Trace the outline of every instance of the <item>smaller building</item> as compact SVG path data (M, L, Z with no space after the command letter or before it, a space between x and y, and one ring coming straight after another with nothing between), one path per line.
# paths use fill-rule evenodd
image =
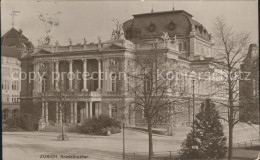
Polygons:
M19 77L19 75L21 71L21 64L20 59L21 55L21 51L14 47L10 47L2 46L1 68L2 72L1 76L2 76L1 80L2 84L2 120L5 120L9 118L17 118L19 115L20 106L19 102L21 87L21 83Z
M4 34L1 38L1 66L2 74L1 72L2 79L1 77L2 87L2 120L4 121L9 118L15 118L19 117L20 109L20 103L21 81L20 77L21 69L21 58L25 56L28 52L32 52L34 48L34 47L27 37L23 36L21 28L19 31L15 28L11 28L9 31Z
M240 114L239 112L240 117L240 121L245 122L253 123L255 124L259 123L259 52L258 48L256 44L251 44L247 55L244 60L242 66L241 64L241 69L242 77L240 81Z

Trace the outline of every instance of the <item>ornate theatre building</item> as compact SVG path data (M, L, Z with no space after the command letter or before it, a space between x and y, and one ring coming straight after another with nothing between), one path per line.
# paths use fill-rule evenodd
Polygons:
M193 71L198 72L218 72L212 68L222 66L212 58L212 47L211 36L203 25L193 19L192 15L182 10L172 10L174 11L156 12L134 15L132 19L123 23L122 30L113 32L110 40L102 42L99 38L99 43L87 43L85 39L82 44L74 45L70 42L69 46L61 46L57 42L55 46L39 46L33 54L29 54L23 58L21 66L23 71L29 74L34 72L34 80L27 79L22 80L21 103L21 115L23 116L28 128L36 129L39 120L47 126L54 126L60 123L62 118L59 106L64 105L64 115L63 122L69 125L81 125L85 119L90 118L97 117L103 114L109 115L110 117L125 121L128 126L143 126L146 122L142 112L135 111L134 98L127 95L128 84L130 80L127 78L118 79L117 73L127 73L128 67L137 54L153 52L158 52L165 53L166 57L174 63L175 70L189 72ZM182 114L174 117L173 123L177 126L180 125L187 125L191 122L192 112L191 108L192 90L191 77L182 76L181 79L182 83L177 86L180 92L184 92L183 97L186 101L182 108ZM196 81L194 87L196 103L196 110L199 108L201 100L209 97L219 99L223 98L222 93L214 91L219 88L212 86L206 81ZM84 73L90 73L92 78L82 78ZM74 73L69 76L62 76L62 73ZM161 126L166 122L160 122ZM156 51L154 46L156 41Z

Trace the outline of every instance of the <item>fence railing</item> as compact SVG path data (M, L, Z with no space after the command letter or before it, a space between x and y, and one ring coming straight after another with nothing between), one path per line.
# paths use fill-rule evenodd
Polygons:
M164 160L172 160L178 156L178 152L176 151L162 151L160 152L153 152L153 158L155 158L161 160L161 159ZM146 160L148 157L149 153L147 152L134 152L132 153L126 153L126 160Z
M257 140L253 140L237 143L236 147L237 146L239 148L246 148L244 149L249 148L256 146L259 146L260 144L259 140L255 139Z

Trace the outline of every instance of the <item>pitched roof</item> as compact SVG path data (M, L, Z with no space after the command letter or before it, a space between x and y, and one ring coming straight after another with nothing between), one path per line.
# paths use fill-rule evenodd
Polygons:
M19 31L14 28L12 28L2 36L2 40L4 38L20 38L28 40L28 38L23 35L21 30Z
M20 48L24 47L24 46L28 48L34 48L33 44L31 43L27 37L23 35L21 29L19 32L17 29L13 28L12 27L9 31L4 34L1 38L1 45L6 46L14 46Z
M20 59L22 55L22 52L18 49L14 47L2 46L1 47L1 56L10 57Z

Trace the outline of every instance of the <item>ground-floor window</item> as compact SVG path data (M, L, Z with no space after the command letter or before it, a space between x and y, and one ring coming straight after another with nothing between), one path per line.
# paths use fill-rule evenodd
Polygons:
M12 112L12 118L18 118L19 114L19 110L18 109L14 109Z
M7 120L8 119L9 111L8 109L4 109L2 113L2 118L3 120Z
M117 116L117 107L118 106L114 105L112 107L112 118L116 118Z

